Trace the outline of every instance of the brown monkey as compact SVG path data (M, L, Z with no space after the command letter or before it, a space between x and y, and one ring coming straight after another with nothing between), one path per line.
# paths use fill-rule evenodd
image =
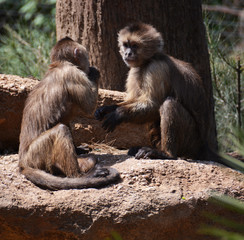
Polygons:
M78 158L74 146L70 130L68 126L70 120L77 115L77 111L79 108L86 117L92 115L97 105L99 72L94 68L89 66L88 53L84 47L71 39L67 37L57 42L51 52L51 64L43 80L32 90L27 99L24 108L21 128L19 154L19 167L22 174L35 184L43 188L55 190L63 189L101 187L118 180L119 176L118 172L114 169L110 168L101 168L95 167L96 160L90 157L86 158Z
M187 63L179 60L167 55L163 52L163 40L161 35L155 28L150 25L141 23L136 23L123 28L118 35L118 41L121 55L125 63L130 69L126 83L127 96L124 102L120 104L111 106L104 106L97 109L95 116L99 121L104 119L103 128L109 131L113 131L117 125L123 122L144 123L151 123L152 128L151 131L152 143L155 148L153 149L146 147L130 149L129 154L136 150L136 158L174 158L179 157L196 158L203 154L205 147L208 130L208 122L207 109L208 103L202 81L196 71Z

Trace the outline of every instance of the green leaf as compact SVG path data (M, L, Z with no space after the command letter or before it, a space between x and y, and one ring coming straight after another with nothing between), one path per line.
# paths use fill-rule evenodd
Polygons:
M31 1L29 1L20 8L20 12L23 13L34 13L37 7L37 2L33 0Z
M232 168L240 171L244 173L244 163L241 161L234 158L223 153L220 153L220 155L222 158L222 160L220 161L222 161L227 165Z
M34 19L33 23L34 21L34 25L39 26L41 26L45 21L45 19L43 15L42 14L38 14Z
M199 233L203 234L210 235L218 237L221 237L221 239L226 240L244 240L244 236L238 233L230 232L229 232L225 230L212 227L209 227L205 226L200 229Z
M239 213L244 214L244 202L238 200L225 195L219 195L221 196L215 195L214 195L210 198L210 202L211 201L215 203L221 204L222 206L231 210L233 210Z

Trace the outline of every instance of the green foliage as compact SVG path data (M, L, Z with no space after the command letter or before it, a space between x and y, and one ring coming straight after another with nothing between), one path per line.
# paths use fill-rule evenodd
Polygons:
M242 171L240 172L244 173L244 164L243 162L238 160L223 153L220 153L220 155L222 158L222 162L229 166L230 167L237 170Z
M0 10L1 14L0 19L1 34L0 39L0 73L13 74L21 76L32 76L36 78L41 78L46 70L49 63L49 55L51 47L55 44L56 40L55 35L55 6L56 0L45 0L41 1L37 0L0 0Z
M240 156L244 156L244 130L240 129L234 129L233 131L233 135L230 137L233 144L233 145L232 149L236 151ZM223 153L219 154L222 156L223 162L232 168L241 171L243 174L244 172L244 162L238 160L230 156Z
M202 233L205 233L207 235L211 235L216 237L220 237L220 239L225 240L244 240L244 236L240 234L232 232L229 232L225 230L211 227L206 227L205 230L202 231Z
M236 199L234 199L230 197L224 195L220 196L219 195L215 195L209 200L212 202L216 204L220 205L225 208L233 211L239 213L244 214L244 202L242 202ZM242 230L244 233L244 227L239 230Z
M242 222L233 221L233 220L209 213L206 213L205 216L210 219L215 223L217 223L219 227L213 227L208 225L204 226L200 229L199 233L207 235L214 236L222 240L244 240L244 223ZM244 215L244 202L230 197L226 195L214 195L208 200L211 202L219 206L223 207L224 211L230 210L232 214L237 219L239 215L242 219ZM244 156L244 130L238 129L234 129L232 134L234 134L232 138L233 146L238 152L242 156ZM223 160L227 165L244 173L244 164L243 162L229 156L222 154Z
M121 235L114 231L111 232L112 239L109 237L105 238L105 240L122 240L121 236L119 236Z
M24 25L17 25L17 30L12 29L9 25L5 25L6 35L1 37L0 54L0 73L13 74L21 76L32 76L36 78L41 78L46 70L49 63L49 53L51 48L54 44L56 40L55 37L55 32L48 33L40 31L39 29L34 29L28 26Z
M238 110L238 94L242 94L238 89L238 68L241 73L241 86L243 86L243 66L240 70L237 64L239 59L242 64L244 61L244 55L243 50L238 50L239 39L236 39L236 34L231 34L223 35L229 30L234 31L238 26L237 24L230 21L229 16L226 18L219 14L205 14L205 24L207 29L207 33L210 57L210 61L213 84L213 90L215 102L215 113L220 150L225 152L229 150L237 150L240 155L244 156L244 130L242 129L244 116L243 107L242 107L239 115ZM221 227L204 226L200 232L206 235L211 235L223 240L244 240L244 225L223 217L214 215L208 213L207 217L211 219ZM211 201L221 206L226 210L229 209L241 215L244 215L244 203L235 199L225 196L212 196ZM244 163L238 160L224 154L222 154L223 160L227 165L244 173ZM241 95L241 102L243 102L243 98ZM238 119L242 119L239 123Z
M205 214L208 218L219 224L222 228L213 227L209 226L205 226L200 229L200 233L202 234L214 236L218 237L218 239L227 240L244 240L244 224L211 214L207 213L208 214ZM217 205L221 206L227 210L228 209L232 211L233 213L235 212L240 215L244 215L244 203L238 200L229 197L224 195L221 196L215 195L208 201L215 203Z
M0 25L5 25L6 22L13 24L21 20L26 24L32 25L33 27L37 27L42 29L42 31L49 31L55 29L55 22L56 0L41 0L43 1L35 0L0 0L0 4L1 14L0 21L3 23Z
M215 102L215 113L218 137L218 141L221 149L229 150L233 145L232 139L226 137L233 134L232 129L238 127L238 115L237 104L238 100L237 81L237 70L236 72L237 64L237 57L239 57L242 63L244 60L244 56L243 52L234 51L235 47L239 43L232 41L232 45L229 45L231 41L223 39L222 34L224 32L224 28L221 24L217 25L212 25L213 17L205 14L205 24L207 29L207 33L210 57L210 62L212 75L213 85L213 91ZM241 114L241 120L244 116L243 110ZM243 80L243 71L241 76Z

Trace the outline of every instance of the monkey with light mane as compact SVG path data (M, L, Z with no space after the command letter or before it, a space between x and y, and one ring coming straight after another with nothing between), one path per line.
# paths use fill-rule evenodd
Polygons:
M61 189L86 188L94 187L99 188L119 180L119 174L115 169L96 166L96 159L92 157L81 158L77 156L75 148L69 127L69 122L78 115L78 110L81 110L83 116L92 116L97 105L99 72L93 67L89 67L88 53L84 47L71 39L67 37L57 42L51 52L51 64L44 78L30 93L26 101L23 113L21 128L19 154L19 167L20 171L28 179L36 185L45 189L57 190Z
M139 124L148 123L152 126L150 131L153 148L147 147L130 148L129 154L135 155L136 158L175 158L180 157L197 159L204 158L208 133L209 117L207 113L208 102L202 80L190 64L166 55L163 51L163 40L161 35L155 28L150 25L141 23L128 26L119 31L118 40L121 55L125 63L130 69L126 82L126 88L127 96L124 102L117 105L107 106L103 106L97 109L95 113L96 119L103 120L103 128L110 132L123 122L130 122Z

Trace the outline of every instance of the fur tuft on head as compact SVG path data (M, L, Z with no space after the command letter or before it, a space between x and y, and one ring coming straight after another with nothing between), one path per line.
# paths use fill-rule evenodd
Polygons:
M70 38L66 36L66 37L58 41L52 49L50 55L51 63L58 62L67 61L75 65L85 72L88 73L89 65L89 59L87 51L85 47L78 43L74 41Z
M133 23L120 30L120 31L118 35L120 41L120 38L128 37L129 38L136 38L140 41L139 42L143 44L143 43L146 44L153 41L157 46L158 51L162 51L163 47L163 39L161 35L152 25L143 23Z

